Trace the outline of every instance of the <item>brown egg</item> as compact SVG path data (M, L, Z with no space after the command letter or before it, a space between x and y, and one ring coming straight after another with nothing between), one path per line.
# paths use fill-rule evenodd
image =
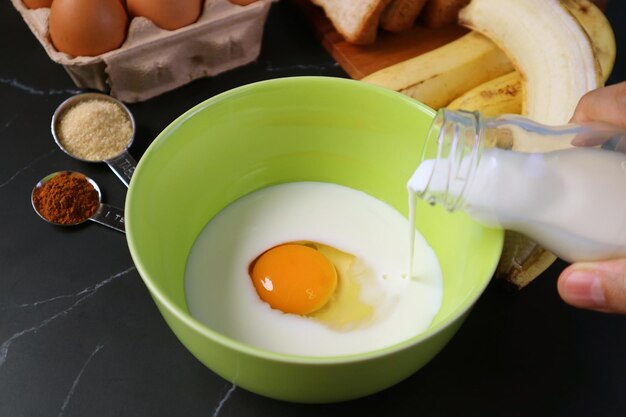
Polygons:
M128 16L120 0L54 0L51 7L49 21L49 31L52 42L56 49L74 56L96 56L117 48L121 46L126 37L129 21Z
M52 5L52 0L23 0L24 5L28 8L30 9L34 9L46 7L48 8Z
M180 0L176 1L168 0L127 0L127 6L129 14L133 17L140 16L147 18L159 27L168 30L174 30L188 25L197 21L202 11L202 0Z

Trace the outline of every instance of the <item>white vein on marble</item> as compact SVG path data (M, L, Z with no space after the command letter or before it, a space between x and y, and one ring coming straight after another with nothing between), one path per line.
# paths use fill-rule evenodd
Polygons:
M17 116L14 116L14 117L6 122L5 123L2 127L1 129L0 127L0 132L6 129L12 124L15 119L17 119Z
M72 298L78 295L79 294L62 294L64 295L60 295L49 298L48 299L40 300L30 303L24 303L19 305L18 307L20 308L35 307L35 308L41 305L49 303L60 299L71 298ZM84 289L80 292L85 291Z
M214 410L212 414L212 417L217 417L225 403L226 403L236 388L236 384L231 384L231 385L224 395L220 400Z
M32 333L36 333L41 329L58 318L65 316L87 299L91 297L97 293L99 289L132 271L136 269L134 266L115 274L98 283L88 287L73 295L80 298L67 308L52 315L36 325L20 331L14 334L6 340L0 345L0 368L3 366L7 359L10 346L13 342L21 337Z
M37 307L40 305L46 304L60 299L77 297L85 295L97 290L100 287L108 283L114 279L122 275L127 273L136 267L131 267L126 270L119 273L101 282L85 288L76 293L64 294L52 297L47 299L41 300L36 301L31 303L24 303L18 306L21 308L32 307Z
M43 90L32 87L24 84L15 79L5 78L0 78L0 83L26 92L33 95L53 95L68 94L72 95L80 93L81 91L77 89L63 89L61 90L57 89Z
M19 169L6 180L0 184L0 188L4 187L10 183L18 176L23 172L29 169L39 161L48 157L56 151L56 148L54 148L43 154L38 156L25 166Z
M61 407L58 417L62 417L64 413L66 408L69 403L82 376L85 370L93 358L98 352L99 350L103 348L103 345L98 345L87 359L80 370L78 374L74 380L70 389Z

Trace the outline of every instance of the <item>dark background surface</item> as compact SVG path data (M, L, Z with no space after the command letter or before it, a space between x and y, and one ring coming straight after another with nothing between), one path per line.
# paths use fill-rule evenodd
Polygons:
M78 92L63 68L50 60L9 1L0 2L0 417L43 416L278 416L282 415L509 416L626 416L626 317L576 310L561 302L556 291L556 278L565 265L560 260L521 293L492 282L457 335L434 360L409 379L385 391L360 400L328 405L299 405L267 399L232 386L203 366L181 345L163 321L133 265L123 234L91 223L75 228L59 228L44 223L31 209L30 194L35 182L53 171L67 169L85 172L99 183L106 202L123 208L126 189L105 164L87 164L72 160L55 146L49 130L51 115L61 101ZM319 44L304 20L284 1L273 5L266 27L261 55L255 63L212 78L203 79L143 103L129 105L137 124L137 134L131 152L138 160L153 138L180 114L201 101L230 88L264 79L301 75L346 76ZM618 40L618 57L610 83L626 80L626 4L613 0L607 11Z

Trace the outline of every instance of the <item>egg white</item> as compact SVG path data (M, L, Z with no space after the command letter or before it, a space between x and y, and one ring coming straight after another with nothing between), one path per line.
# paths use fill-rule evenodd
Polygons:
M435 254L420 234L416 232L412 277L408 278L408 220L389 205L360 191L334 184L314 182L295 182L265 188L250 194L232 203L210 221L199 235L189 255L185 275L186 300L191 315L209 327L236 340L274 352L312 356L330 356L360 353L392 345L417 335L427 328L440 307L442 296L442 273ZM373 319L363 325L349 331L334 330L310 318L284 313L273 309L259 298L248 274L249 263L267 249L282 243L303 240L315 241L331 246L356 256L369 272L361 284L361 299L375 308Z

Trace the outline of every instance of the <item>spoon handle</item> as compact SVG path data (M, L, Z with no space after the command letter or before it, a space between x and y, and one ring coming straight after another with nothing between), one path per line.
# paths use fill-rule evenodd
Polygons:
M125 150L119 155L111 159L105 161L117 176L121 179L124 184L128 187L133 173L135 170L137 163L127 150Z
M95 215L89 219L93 221L109 227L119 231L125 233L124 210L104 203L103 203L98 210Z

